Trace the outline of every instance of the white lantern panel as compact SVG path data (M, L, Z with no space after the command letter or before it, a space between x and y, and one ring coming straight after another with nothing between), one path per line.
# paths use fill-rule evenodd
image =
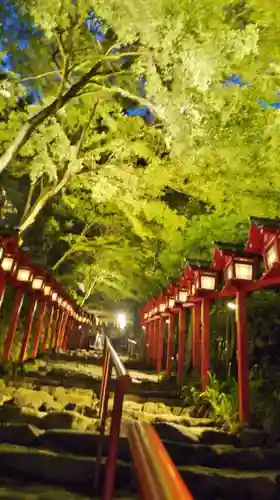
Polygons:
M235 276L237 280L252 280L253 278L253 265L249 263L235 263Z
M201 276L201 289L208 290L214 290L215 288L215 284L216 282L215 277L211 276Z
M17 273L17 280L21 282L29 282L31 277L31 270L29 269L20 268Z
M168 306L169 308L173 308L175 305L175 299L173 298L169 298L168 301Z
M58 295L55 291L53 294L52 292L52 300L55 301L57 300Z
M230 280L233 278L233 270L232 263L228 268L226 274L227 272L227 279Z
M278 261L277 248L276 244L273 244L268 251L266 255L266 259L268 268L271 268L275 262L276 263Z
M160 312L164 312L166 308L166 307L165 303L160 303L159 306L159 310Z
M41 290L43 286L44 280L43 278L39 277L35 277L32 282L32 288L35 290Z
M52 292L51 286L49 285L45 285L44 288L44 295L46 296L50 296Z
M188 292L186 291L179 291L179 301L182 302L186 302L188 298Z
M14 258L10 257L4 257L2 262L1 265L2 269L7 272L11 271L13 266L14 260Z

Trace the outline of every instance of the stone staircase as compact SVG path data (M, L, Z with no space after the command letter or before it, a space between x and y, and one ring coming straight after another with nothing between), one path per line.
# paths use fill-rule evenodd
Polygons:
M77 361L63 356L63 363L60 358L40 361L36 368L32 367L23 379L1 385L0 392L0 461L0 498L26 499L31 500L54 498L73 500L100 498L100 492L93 494L93 477L98 441L97 428L98 387L100 376L100 363L88 359ZM154 378L134 372L134 379L143 382L133 384L133 393L126 396L124 406L124 420L119 447L116 486L116 498L129 499L137 498L137 484L133 473L129 448L126 436L126 426L136 419L152 422L183 477L186 481L196 500L276 500L280 498L280 446L263 432L248 430L236 436L214 429L212 420L190 418L186 409L182 409L171 394L164 394ZM108 452L108 436L104 438L104 457ZM104 472L104 464L101 469L101 477Z

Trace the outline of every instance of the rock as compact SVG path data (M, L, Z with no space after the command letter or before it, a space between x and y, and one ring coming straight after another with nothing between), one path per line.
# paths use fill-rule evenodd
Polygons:
M84 415L89 418L97 418L99 414L99 411L97 407L89 406L84 406L83 409L83 415Z
M155 403L149 402L145 403L144 402L143 408L143 412L153 414L155 415L157 412L157 406L159 406Z
M267 439L267 433L260 431L252 429L243 429L240 433L239 438L240 436L241 445L244 447L260 447L264 445Z
M43 424L45 428L52 429L70 429L84 431L92 425L92 420L76 412L72 411L73 412L53 412L46 415L43 420Z
M23 423L11 423L7 424L0 424L0 443L2 442L14 444L24 445L28 445L41 434L41 431L37 428L31 425Z
M162 403L157 403L157 407L156 412L158 414L171 414L172 412L171 413L171 408Z
M52 399L52 401L46 402L45 402L40 406L39 410L42 412L63 411L63 407L59 402Z
M142 411L143 407L143 405L133 401L124 401L123 406L123 410L128 413L131 412L138 412Z
M76 389L66 390L62 387L58 387L53 390L53 397L64 407L70 403L86 406L91 406L92 401L96 399L96 395L93 391L84 389Z
M34 410L34 409L27 407L21 409L21 414L19 418L19 421L36 427L38 428L42 428L43 424L43 419L46 415L48 413Z
M39 410L43 403L48 403L50 404L54 401L51 395L43 391L34 391L29 389L21 388L15 391L13 395L13 402L16 406L33 408L35 410Z

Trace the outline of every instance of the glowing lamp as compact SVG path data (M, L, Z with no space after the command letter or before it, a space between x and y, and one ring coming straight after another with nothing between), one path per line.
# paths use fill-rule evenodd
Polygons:
M63 301L62 297L58 296L57 298L57 302L59 306L61 306L63 302Z
M1 267L3 271L8 272L12 272L15 260L15 258L11 256L4 256L1 263Z
M26 267L19 267L16 277L17 281L24 283L28 283L31 281L32 277L32 271L30 268Z
M178 296L178 301L182 303L183 303L187 302L188 296L188 291L186 290L181 290L180 288Z
M168 300L168 308L170 309L174 308L175 304L175 298L173 297L169 297Z
M52 294L52 289L50 285L45 284L43 288L43 292L45 296L51 296Z
M264 254L264 260L266 271L270 270L271 269L277 264L279 264L280 260L279 241L278 237L276 236L269 244L265 249Z
M166 308L166 303L165 301L161 301L159 304L159 311L160 313L165 312Z
M255 275L255 259L248 257L237 257L233 256L230 262L225 271L225 277L226 281L234 280L243 281L250 281L254 279Z
M147 320L149 316L147 312L145 313L144 314L144 320Z
M42 291L44 287L44 278L39 276L35 276L32 281L32 289L38 291Z
M52 301L56 302L57 301L58 293L57 292L53 292L52 295Z
M195 281L194 285L195 291L206 291L204 292L210 291L214 291L217 287L217 272L213 270L200 267L202 268L197 268L195 271Z

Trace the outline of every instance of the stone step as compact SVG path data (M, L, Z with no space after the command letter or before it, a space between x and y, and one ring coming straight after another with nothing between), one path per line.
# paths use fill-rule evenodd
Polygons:
M6 445L0 445L1 474L2 482L7 477L18 481L22 478L31 484L35 481L57 488L64 488L71 492L79 491L81 500L92 494L93 471L95 462L92 458L52 452L44 450L36 450L22 446ZM280 494L279 483L280 471L271 470L259 472L253 471L249 472L206 467L196 465L188 466L179 466L179 471L192 492L196 500L237 500L249 500L277 500ZM136 492L136 482L129 464L118 462L117 467L116 488L122 498L133 498ZM15 496L11 498L23 498Z
M221 470L198 466L193 466L189 467L179 467L179 471L194 496L195 500L279 500L280 494L279 477L280 479L280 471L251 472L237 471L229 469L225 469Z
M40 449L2 443L0 446L0 460L1 464L0 475L0 480L4 481L7 477L14 480L23 480L27 483L31 484L37 482L63 488L86 495L91 494L93 490L93 482L95 466L95 458L80 456ZM118 461L117 463L116 490L123 494L136 493L136 485L130 464ZM100 484L103 484L105 466L102 462L100 472Z
M274 469L276 463L280 463L280 446L272 449L256 447L243 448L233 446L229 443L215 444L202 444L191 435L192 428L188 430L190 434L180 441L169 439L163 441L171 457L176 465L181 466L197 465L220 469L227 468L251 471ZM0 428L0 441L12 444L24 445L37 451L42 449L64 454L93 458L97 455L99 436L90 432L82 432L67 430L49 430L42 433L31 426L14 424ZM118 456L119 460L127 463L131 463L131 458L129 446L127 439L123 437L119 439ZM109 438L107 434L103 440L103 453L104 457L108 456L109 448Z

